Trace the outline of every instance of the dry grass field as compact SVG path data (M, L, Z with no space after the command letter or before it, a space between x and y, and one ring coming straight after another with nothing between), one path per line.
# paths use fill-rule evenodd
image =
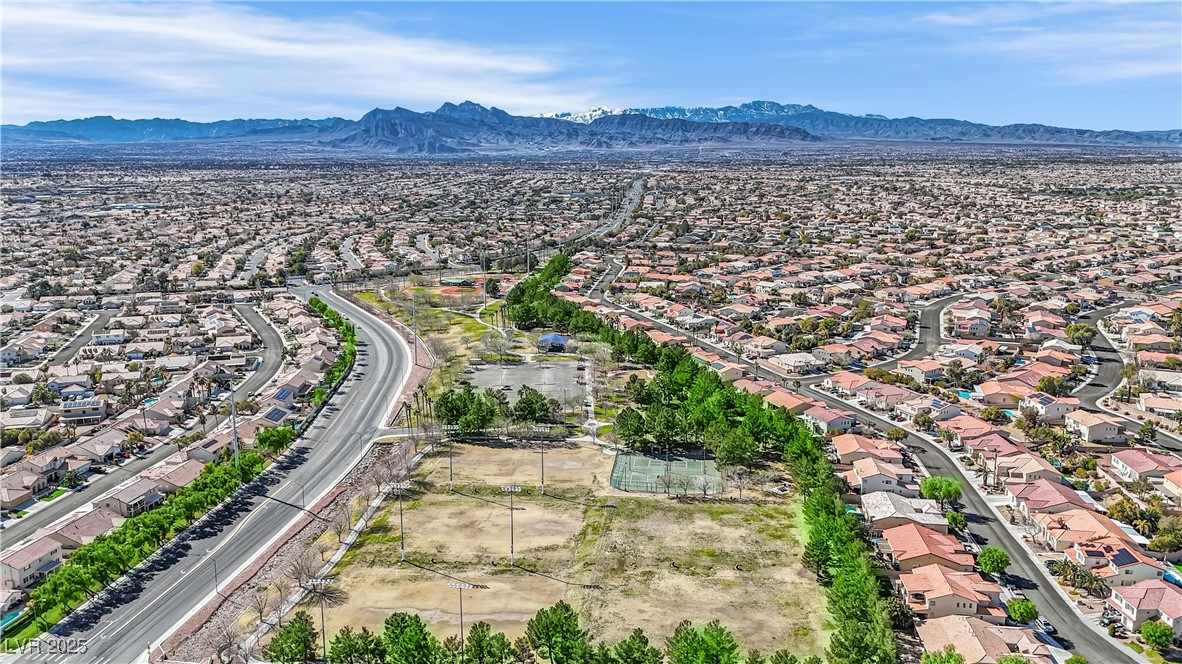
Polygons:
M827 642L824 597L811 575L800 566L794 502L740 503L731 501L679 502L661 495L627 494L608 487L613 458L592 445L546 449L547 496L538 494L540 453L534 449L456 445L453 460L456 493L448 493L448 454L425 460L416 478L415 495L403 502L408 564L399 562L397 501L391 502L338 568L339 581L349 600L327 612L329 634L346 625L379 629L387 615L400 610L421 615L442 638L459 632L458 592L446 585L461 580L479 586L464 593L464 624L482 620L513 638L524 633L526 623L538 609L564 598L579 610L597 638L612 641L639 626L660 643L682 619L700 623L717 618L734 631L745 648L789 648L797 654L821 654ZM509 567L509 510L502 484L522 485L513 514L517 568Z

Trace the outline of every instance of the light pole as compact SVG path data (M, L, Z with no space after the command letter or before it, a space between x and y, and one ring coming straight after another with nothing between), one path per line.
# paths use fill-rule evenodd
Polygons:
M391 488L397 491L399 503L400 546L401 561L405 562L406 558L405 549L405 538L403 514L403 492L409 489L412 484L408 481L394 483Z
M470 590L474 587L472 584L460 582L451 582L447 584L449 588L457 589L459 598L460 637L461 643L461 664L464 662L465 639L463 617L463 609L462 594L464 590Z
M301 507L306 510L307 509L307 505L305 487L303 483L293 480L289 480L290 483L296 485L300 487L301 497Z
M515 566L514 520L514 505L513 507L514 494L521 491L521 487L514 485L502 485L500 490L509 494L510 530L510 562L511 566Z
M454 492L454 440L448 442L449 456L449 492Z
M540 466L541 476L541 494L544 495L545 491L544 457L545 451L545 439L540 439L539 442L541 453L541 462Z
M319 599L321 618L321 636L323 651L323 656L327 661L327 651L326 628L324 616L324 606L325 602L323 593L320 593ZM333 583L333 579L312 579L310 584L314 586L318 586L322 588Z

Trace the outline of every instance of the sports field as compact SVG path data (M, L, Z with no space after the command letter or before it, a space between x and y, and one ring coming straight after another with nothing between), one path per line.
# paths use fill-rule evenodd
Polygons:
M593 444L546 449L546 495L540 494L541 457L539 449L461 445L425 461L416 477L414 496L403 504L408 563L400 563L398 505L390 502L337 570L340 585L349 595L344 605L326 608L329 634L345 625L379 630L388 614L401 610L421 615L443 639L459 632L459 592L446 584L461 581L477 587L464 592L464 625L482 620L515 639L536 611L561 599L575 606L598 638L615 641L639 625L655 643L662 643L682 619L702 623L716 618L731 627L745 648L790 648L797 654L822 654L827 641L824 594L801 564L794 501L777 498L759 503L622 492L610 486L614 457ZM501 485L522 486L514 498L512 542L517 566L509 566L510 530L508 498ZM456 492L448 492L449 475L453 478ZM687 458L684 471L696 469Z

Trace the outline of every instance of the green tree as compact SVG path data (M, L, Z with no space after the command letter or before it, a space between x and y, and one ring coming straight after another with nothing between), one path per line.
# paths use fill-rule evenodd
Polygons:
M1067 396L1070 392L1070 388L1066 383L1062 377L1052 376L1044 376L1039 381L1037 385L1037 389L1042 392L1051 396Z
M1089 347L1098 333L1098 329L1092 326L1080 323L1071 323L1064 329L1068 339L1071 343L1084 347Z
M291 427L287 426L279 426L275 427L269 427L261 430L257 433L255 442L258 447L273 455L287 448L296 436L295 430Z
M957 511L948 511L946 516L950 529L957 532L963 532L967 525L967 519L963 514Z
M613 646L611 654L617 664L662 664L663 658L661 651L651 645L649 640L640 628L635 628L630 635Z
M519 387L517 402L513 405L513 416L517 421L532 424L548 420L551 415L550 407L546 398L538 390L526 385Z
M1029 623L1035 620L1039 615L1038 610L1034 603L1026 599L1015 599L1005 604L1010 617L1015 621L1021 623Z
M1009 421L1009 418L1003 410L995 406L990 406L982 411L981 418L986 421L991 423L998 424L1004 423Z
M1088 664L1088 660L1084 657L1080 655L1072 655L1066 660L1065 664Z
M1012 654L1007 654L999 657L995 660L995 664L1032 664L1032 661L1028 658L1022 655Z
M267 655L271 660L280 664L297 664L311 660L316 656L316 647L317 635L311 616L305 611L299 611L292 619L275 634L266 651Z
M896 442L900 442L906 439L907 433L905 430L899 427L894 427L888 431L886 435L887 439Z
M921 495L925 498L938 501L942 510L946 503L959 499L962 493L962 487L960 481L952 477L942 476L931 476L921 480L920 487Z
M1167 647L1172 643L1174 636L1174 632L1170 626L1162 622L1154 620L1144 623L1141 627L1140 634L1142 639L1145 643L1158 649L1163 649Z
M526 635L531 646L543 657L547 659L553 664L577 664L583 661L589 651L588 633L580 627L577 613L565 601L560 601L553 606L539 610L527 624Z
M381 638L386 654L386 664L435 664L441 651L439 643L429 630L426 624L419 616L405 613L395 613L386 618Z
M1010 564L1010 556L1006 551L998 547L992 546L987 546L982 549L978 555L977 564L981 570L991 575L998 575L1003 574Z
M471 627L465 642L464 661L474 664L506 664L512 660L512 645L506 636L499 632L493 632L490 625L484 622L478 622Z
M614 433L628 447L634 449L641 447L647 436L646 424L644 415L631 407L626 407L617 414Z
M726 466L749 466L756 460L759 450L757 443L751 433L744 428L740 427L731 429L717 441L713 450L719 464Z
M385 664L385 649L380 637L363 627L360 632L354 632L351 627L345 626L330 642L328 657L329 664Z
M83 484L84 480L80 473L76 470L70 470L65 473L59 483L61 487L73 489Z
M925 431L929 430L934 424L934 419L928 414L924 413L916 416L913 421L914 425L919 429Z
M1144 445L1151 445L1156 444L1158 436L1158 431L1156 423L1151 419L1142 424L1138 430L1137 437L1138 442Z
M962 655L960 655L952 644L948 644L942 651L928 652L924 653L921 660L921 664L964 664L965 661Z

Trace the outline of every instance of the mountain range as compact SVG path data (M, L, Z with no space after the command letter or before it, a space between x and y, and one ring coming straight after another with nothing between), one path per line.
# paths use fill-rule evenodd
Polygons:
M580 113L557 113L526 117L467 101L460 104L445 103L436 111L420 113L402 108L372 110L359 119L242 119L202 123L175 119L122 120L107 116L0 126L0 140L9 145L89 143L131 143L173 141L205 141L280 144L419 155L568 150L641 150L677 147L772 147L832 140L946 141L1161 147L1182 145L1182 131L1095 131L1030 124L994 126L958 120L859 116L822 110L814 106L757 101L736 106L615 109L599 107Z
M609 115L635 114L664 119L676 119L712 123L739 122L777 124L796 127L817 135L842 139L981 142L996 143L1056 143L1080 145L1169 146L1182 145L1182 130L1151 131L1093 130L1063 128L1039 124L1014 124L997 126L952 119L890 118L880 115L855 115L823 110L811 105L783 104L767 101L755 101L736 106L712 107L673 107L613 109L600 106L581 113L551 113L544 116L579 122L590 122Z

